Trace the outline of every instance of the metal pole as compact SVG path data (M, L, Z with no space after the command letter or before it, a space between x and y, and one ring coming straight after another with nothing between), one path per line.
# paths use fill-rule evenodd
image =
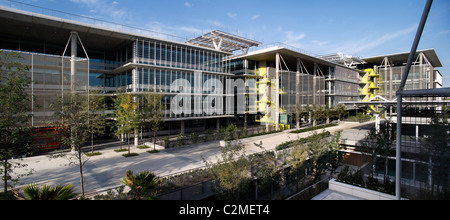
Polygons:
M406 82L413 60L425 25L433 0L427 0L427 2L419 25L408 60L404 73L403 72L401 83L398 91L397 92L397 119L396 152L396 199L399 200L401 199L401 189L400 185L401 179L401 141L402 127L401 129L402 121L402 93L405 86Z
M414 59L421 36L432 4L433 0L427 0L427 2L420 22L415 38L413 45L410 52L407 64L404 71L399 89L399 92L403 91L412 63Z
M399 200L401 199L401 189L400 185L401 179L401 138L402 130L401 126L402 122L402 95L397 95L397 123L396 144L396 192L396 199Z

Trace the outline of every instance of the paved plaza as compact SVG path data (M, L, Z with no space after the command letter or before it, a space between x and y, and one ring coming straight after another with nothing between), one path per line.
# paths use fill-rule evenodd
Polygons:
M103 155L91 157L87 163L83 167L85 190L87 195L105 191L121 185L121 179L125 176L126 170L131 170L136 173L140 171L148 170L160 176L165 176L205 166L202 157L209 161L214 161L221 153L218 141L206 143L167 149L155 154L146 153L147 149L142 150L132 146L131 151L140 155L126 158L121 155L127 152L117 153L113 150L120 148L118 147L99 150ZM20 187L30 183L58 185L59 184L73 184L76 193L80 191L80 181L79 168L76 164L69 165L69 160L66 158L51 158L48 156L36 156L25 158L21 161L16 161L28 165L26 169L33 169L34 173L30 176L22 177L16 187ZM281 143L299 138L306 137L313 134L313 132L307 132L299 134L293 134L288 131L278 133L248 138L241 140L246 148L246 153L249 154L264 151L253 144L262 141L264 150L271 150ZM331 132L339 130L344 130L351 131L359 128L374 122L362 123L342 123L338 126L324 129ZM14 170L19 173L24 170ZM3 188L3 181L0 185Z

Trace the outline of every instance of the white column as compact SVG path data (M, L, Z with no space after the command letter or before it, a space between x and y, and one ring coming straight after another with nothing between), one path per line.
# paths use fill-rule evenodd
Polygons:
M420 141L419 140L419 125L416 125L416 142Z
M132 71L132 92L134 93L138 91L138 87L139 79L138 72L136 68L135 67ZM134 131L134 146L138 146L139 144L139 139L138 130L137 127ZM135 95L132 100L136 103L137 102L137 98Z
M77 36L77 32L73 31L71 33L71 73L71 90L72 92L75 91L76 79L76 66L77 48L77 43L78 41Z
M280 106L279 99L279 84L280 66L280 55L278 52L276 55L276 92L276 96L275 100L276 104L275 108L275 125L276 131L279 131L279 110Z

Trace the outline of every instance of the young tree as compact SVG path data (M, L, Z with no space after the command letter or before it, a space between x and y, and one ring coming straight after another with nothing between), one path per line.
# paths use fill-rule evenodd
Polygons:
M245 146L239 141L236 128L233 124L226 128L228 129L225 135L226 139L226 146L221 148L222 151L221 158L217 158L217 162L215 163L208 161L203 158L203 160L212 176L216 185L216 189L220 197L226 199L239 199L241 194L247 189L245 187L250 180L249 175L250 167L251 167L250 163L245 155ZM236 144L232 144L232 142L236 142Z
M300 129L300 120L303 115L303 114L307 113L307 111L305 107L303 107L299 104L297 104L295 109L296 123L296 129Z
M65 92L63 97L60 97L57 102L52 105L56 119L60 119L54 123L59 125L60 131L62 135L60 135L61 140L59 141L66 146L71 146L72 153L55 155L53 157L67 157L71 164L75 164L79 166L80 175L81 191L82 196L84 196L84 188L83 167L89 159L82 153L82 148L89 139L90 138L88 118L88 101L87 94L85 94L74 92Z
M320 178L323 172L326 168L326 164L327 162L326 157L322 156L328 151L328 145L329 143L325 136L322 138L312 138L310 142L306 145L308 145L308 163L315 181L321 180L320 179ZM319 134L315 133L314 136L318 137Z
M133 133L135 129L139 128L139 118L137 110L138 105L133 99L132 95L123 92L119 92L115 101L115 112L117 128L119 133L123 134L127 134L128 144L128 155L131 155L130 148L130 137L131 133Z
M300 180L305 174L304 169L305 171L305 162L307 161L308 157L308 151L305 145L300 143L301 142L295 142L295 144L292 149L288 162L291 166L290 174L294 177L296 183L296 189L298 192L299 188L299 184L298 184Z
M337 169L337 167L340 162L339 158L340 132L337 132L332 140L329 140L330 132L324 132L322 133L315 133L311 136L302 141L301 140L294 142L294 146L290 156L289 163L292 165L291 174L294 174L294 178L298 181L302 178L305 169L309 169L314 178L315 181L318 181L323 173L327 168L333 172Z
M19 163L10 161L10 157L31 153L33 144L31 134L31 125L30 121L31 115L31 97L25 92L25 88L29 86L31 81L26 75L27 67L22 64L18 61L22 58L14 53L6 53L0 50L0 159L2 167L0 171L4 185L4 193L7 193L9 185L8 181L17 182L20 175L15 180L12 175L14 169L26 166Z
M255 146L265 151L251 155L248 158L249 162L251 165L251 170L252 178L254 181L256 189L255 192L255 200L259 199L258 198L258 193L259 189L265 192L270 186L272 191L274 183L279 183L281 180L281 172L279 171L279 167L276 163L276 156L274 152L264 150L264 147L262 147L262 141L258 144L254 143Z
M317 105L313 104L313 105L310 106L310 105L305 106L305 111L308 112L311 118L312 122L312 126L315 127L317 124L317 120L323 118L324 116L324 110L322 106L321 105Z
M395 135L394 131L395 129L392 124L388 123L380 125L379 132L374 128L369 131L366 137L366 141L361 145L370 156L366 158L369 165L369 180L374 182L374 177L376 170L376 166L377 164L385 167L386 168L388 164L388 158L391 153L391 148L393 144L395 139ZM384 172L384 180L386 181L387 176L387 172ZM379 156L382 160L377 160Z
M340 104L335 107L337 116L338 116L338 120L340 123L341 117L341 116L345 116L347 113L345 105L341 104Z
M139 103L140 107L140 113L141 123L143 127L147 127L153 132L153 136L154 150L156 150L156 134L161 128L164 122L163 107L160 103L162 96L157 94L148 93L141 96L141 102Z
M330 117L333 117L335 112L335 108L333 107L330 108L327 104L324 109L324 115L326 118L326 124L330 124Z
M91 153L95 152L94 151L94 135L96 134L100 135L104 134L106 123L106 115L105 113L106 105L104 101L104 97L100 95L102 94L101 93L95 90L91 90L90 92L89 99L89 109L88 120L89 132L91 136Z
M326 156L327 169L330 171L330 179L331 179L339 166L342 162L343 158L343 153L339 151L341 148L341 137L342 131L338 131L334 133L334 136L331 142L330 142L328 146L328 150L325 156Z

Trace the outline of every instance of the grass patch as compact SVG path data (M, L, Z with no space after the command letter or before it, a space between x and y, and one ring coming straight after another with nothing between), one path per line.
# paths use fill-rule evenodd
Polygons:
M122 155L124 157L130 157L137 156L140 154L136 153L128 153L130 154L127 153Z
M114 151L118 153L128 151L127 149L115 149Z
M328 125L324 125L312 127L301 129L289 132L291 133L295 133L295 134L307 132L325 128L337 126L337 124L326 124Z
M155 153L159 153L161 151L157 150L148 150L150 151L145 151L151 154Z
M138 149L146 149L150 148L150 147L143 145L141 146L137 146Z
M93 156L98 156L103 154L100 152L95 152L93 153L86 153L85 155L90 157Z

